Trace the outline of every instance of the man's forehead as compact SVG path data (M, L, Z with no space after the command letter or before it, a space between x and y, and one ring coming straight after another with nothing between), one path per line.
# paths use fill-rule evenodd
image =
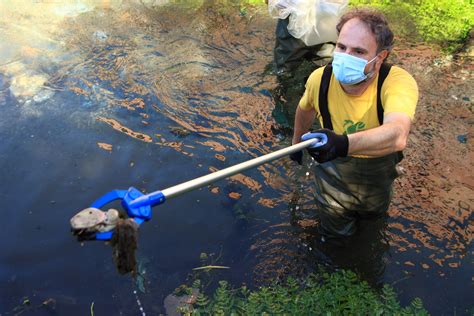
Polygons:
M339 46L343 46L347 48L349 48L353 50L362 51L368 52L370 49L370 47L360 45L360 43L356 43L355 47L350 41L348 42L343 41L345 40L338 39L336 44Z
M337 42L339 44L356 49L360 49L369 50L377 46L375 35L371 31L369 27L362 21L356 18L353 18L346 22L343 26L340 32Z

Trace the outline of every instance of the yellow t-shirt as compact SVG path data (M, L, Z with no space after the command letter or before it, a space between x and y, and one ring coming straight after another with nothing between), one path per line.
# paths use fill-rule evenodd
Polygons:
M334 131L338 134L350 134L359 131L369 129L380 126L377 114L377 85L378 75L364 92L359 96L352 96L345 93L339 83L332 73L328 94L328 106ZM415 80L408 72L396 66L392 66L390 71L383 84L381 91L381 98L384 111L384 115L395 112L400 112L405 113L413 120L418 99L418 88ZM314 108L322 127L322 117L319 110L319 88L324 67L320 67L313 72L307 80L305 92L298 105L303 109L307 110Z

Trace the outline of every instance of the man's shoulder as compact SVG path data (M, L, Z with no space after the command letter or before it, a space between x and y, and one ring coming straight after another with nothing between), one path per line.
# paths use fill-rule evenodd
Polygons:
M394 79L399 80L403 79L414 80L413 76L407 71L399 66L395 65L392 65L391 69L388 75L387 79Z
M387 77L384 81L382 88L383 91L387 91L387 89L391 91L396 90L396 91L409 89L412 90L416 90L418 89L416 81L412 75L407 71L399 66L393 65Z
M309 85L319 87L324 69L327 66L323 66L316 69L312 72L308 78L306 85L309 86Z
M383 106L385 114L396 112L399 113L405 113L413 120L418 99L419 93L417 84L414 78L405 70L397 66L393 66L382 87L381 92Z

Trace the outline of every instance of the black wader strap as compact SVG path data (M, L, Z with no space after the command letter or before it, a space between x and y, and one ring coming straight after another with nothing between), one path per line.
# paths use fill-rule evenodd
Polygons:
M381 91L383 83L390 71L392 65L384 63L381 66L379 73L378 81L377 86L377 112L379 124L381 125L383 124L384 110L381 99Z
M318 102L319 100L319 108L323 121L323 127L328 129L333 130L332 122L331 119L328 107L328 91L331 79L332 70L332 66L333 65L329 64L325 66L321 80L319 95Z

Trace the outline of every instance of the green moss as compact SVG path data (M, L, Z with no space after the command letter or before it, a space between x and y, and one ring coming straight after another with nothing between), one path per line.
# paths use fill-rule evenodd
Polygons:
M219 286L212 295L208 296L200 293L197 302L189 313L193 315L428 315L420 299L416 298L407 307L401 307L394 290L386 284L380 292L374 291L365 281L360 281L352 271L342 271L331 273L322 273L318 276L312 275L303 282L290 278L283 284L275 284L250 291L245 287L238 289L232 289L226 281L219 282Z

